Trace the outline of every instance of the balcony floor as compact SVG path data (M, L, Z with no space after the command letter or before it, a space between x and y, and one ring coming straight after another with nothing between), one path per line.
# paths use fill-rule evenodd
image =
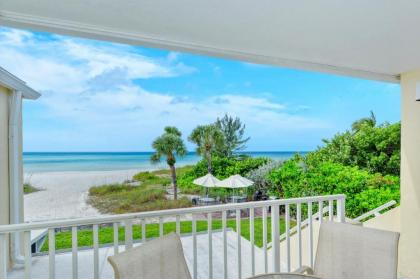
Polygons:
M207 234L197 234L198 278L203 279L208 278L208 239ZM223 278L223 241L222 232L213 232L213 278ZM228 255L228 278L237 278L237 234L233 231L227 231ZM78 278L93 278L93 250L84 250L78 252ZM56 277L61 279L72 278L72 253L56 254ZM113 247L105 247L99 249L99 262L100 278L114 278L112 269L110 265L107 261L107 257L113 254ZM250 242L242 237L241 241L242 267L242 277L247 277L251 275L251 253ZM37 279L48 277L48 256L33 257L32 272L32 278ZM193 253L192 243L192 236L182 236L182 242L185 255L190 272L192 273ZM264 269L264 263L263 250L255 246L256 273L263 273ZM9 273L9 278L14 279L23 278L23 268L16 268ZM268 265L270 271L271 269L271 254L269 249L268 256ZM121 245L120 250L125 250Z

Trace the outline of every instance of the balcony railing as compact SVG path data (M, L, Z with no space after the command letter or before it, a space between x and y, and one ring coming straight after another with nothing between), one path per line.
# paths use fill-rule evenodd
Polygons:
M345 195L331 195L311 197L263 201L188 208L97 217L6 225L0 226L0 279L5 279L8 275L9 260L7 255L9 238L13 233L23 235L24 279L32 278L32 271L31 230L47 229L49 249L48 254L49 278L61 278L56 267L56 254L55 243L56 231L63 228L70 229L72 242L71 253L71 266L72 278L79 278L79 265L78 256L80 252L78 245L78 231L80 227L91 227L93 234L93 254L91 259L93 268L93 275L95 279L99 278L99 227L108 224L113 227L113 247L114 253L119 253L121 249L118 235L120 226L125 226L125 249L131 249L134 243L133 236L133 224L139 224L142 232L140 242L146 242L146 224L157 223L159 230L159 237L164 235L164 224L168 222L175 222L175 232L181 235L181 220L191 219L192 256L191 272L194 279L198 278L198 272L201 267L198 260L197 237L197 220L207 220L207 237L208 245L206 254L208 267L207 278L212 279L214 269L213 258L213 235L216 231L212 227L214 219L221 219L222 246L223 252L219 251L222 255L223 271L223 278L243 278L243 265L249 265L251 276L256 274L256 260L263 265L259 273L291 271L292 256L299 267L304 256L309 259L309 266L314 264L314 222L320 222L327 217L330 221L345 222ZM235 221L236 240L235 251L236 267L228 266L228 255L227 222L231 216ZM262 254L259 254L260 259L256 259L255 247L255 218L261 218L262 226ZM249 249L243 246L241 232L241 221L247 220L249 224L249 247L251 256L244 259L242 249ZM297 242L296 251L291 251L291 237L295 238ZM271 228L271 248L267 245L270 240L267 233ZM284 222L284 231L280 231L280 222ZM318 216L306 219L302 221L305 216ZM280 244L285 245L285 249L280 249ZM46 273L40 278L47 278ZM284 263L282 269L280 262ZM271 226L268 225L271 218ZM291 227L292 221L295 226ZM303 243L304 232L305 243Z

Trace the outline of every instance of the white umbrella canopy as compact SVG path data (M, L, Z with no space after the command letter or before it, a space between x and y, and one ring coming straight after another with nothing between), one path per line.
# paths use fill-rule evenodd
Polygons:
M248 179L241 176L242 175L236 174L238 175L233 175L221 181L216 184L217 187L232 188L232 189L241 188L246 188L251 186L255 183L254 182Z
M216 184L220 182L220 180L216 178L216 177L209 173L204 176L196 179L193 182L194 184L208 188L217 187Z

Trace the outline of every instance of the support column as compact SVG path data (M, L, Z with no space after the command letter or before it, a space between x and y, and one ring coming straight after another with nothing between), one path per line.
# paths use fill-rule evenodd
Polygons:
M13 224L21 223L24 221L23 210L23 184L22 161L22 128L22 92L16 91L10 95L9 112L9 173L10 195L10 223ZM11 249L12 259L15 263L23 259L21 245L22 235L18 233L12 235L12 242Z
M0 225L10 224L9 181L9 153L8 132L9 104L9 100L11 93L7 88L0 86ZM6 251L6 258L9 259L9 251ZM7 246L9 245L9 238L6 238Z
M420 102L416 101L416 84L420 85L420 71L404 73L401 77L401 142L401 234L399 250L399 267L400 273L403 278L419 278L420 270L420 204Z

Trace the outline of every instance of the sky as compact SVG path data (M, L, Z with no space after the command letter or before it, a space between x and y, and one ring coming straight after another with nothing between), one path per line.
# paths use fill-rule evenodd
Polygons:
M162 133L164 127L169 125L179 127L189 150L193 150L194 146L186 140L196 125L209 124L226 113L232 116L239 117L246 126L246 135L251 138L247 145L247 151L310 151L322 144L322 139L330 137L349 128L353 121L374 112L379 122L387 121L392 123L400 120L400 85L327 74L317 73L189 54L50 34L0 27L0 66L22 79L43 95L37 101L25 100L23 115L24 151L151 151L151 141Z

